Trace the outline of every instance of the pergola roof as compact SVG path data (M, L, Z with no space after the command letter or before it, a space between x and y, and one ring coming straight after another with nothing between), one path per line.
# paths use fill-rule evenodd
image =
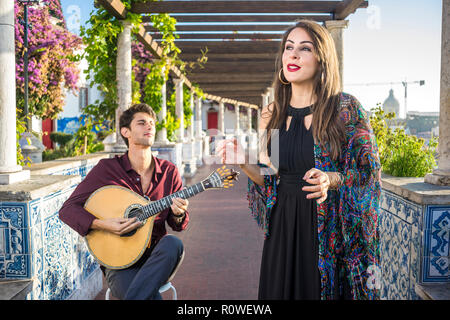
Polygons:
M361 0L317 1L288 1L282 0L258 1L254 0L246 1L177 1L167 0L152 2L134 2L130 11L144 15L139 38L154 54L158 55L158 42L161 36L151 25L149 14L168 13L178 20L176 28L179 39L175 42L182 52L180 56L184 61L194 61L201 56L201 50L207 49L208 61L203 69L196 69L187 75L190 80L196 83L208 94L207 98L228 102L256 108L261 104L261 96L272 83L275 70L275 58L283 31L297 20L304 18L320 22L331 20L342 20L357 10L368 6L368 1ZM120 0L100 0L99 2L111 13L118 18L125 18L127 12ZM190 86L190 81L185 79L186 84ZM172 70L179 76L179 70Z

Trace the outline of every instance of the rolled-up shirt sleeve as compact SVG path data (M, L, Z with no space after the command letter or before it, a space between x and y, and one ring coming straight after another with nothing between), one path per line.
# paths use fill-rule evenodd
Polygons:
M84 209L84 204L91 194L100 187L104 185L98 177L101 176L102 166L97 164L88 174L76 188L69 198L64 203L59 212L59 219L77 232L82 236L86 236L88 233L93 221L96 217Z

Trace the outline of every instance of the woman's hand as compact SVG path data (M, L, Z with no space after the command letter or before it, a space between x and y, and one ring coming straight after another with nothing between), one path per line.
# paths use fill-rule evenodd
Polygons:
M309 199L313 199L317 198L317 204L321 203L327 199L327 192L330 186L330 179L327 173L315 168L311 168L313 169L308 170L303 178L307 182L313 186L304 186L302 189L303 191L312 192L306 196L308 200Z
M220 157L220 158L224 164L245 164L245 151L242 145L238 141L238 140L234 138L232 139L226 139L218 141L216 148L216 155Z

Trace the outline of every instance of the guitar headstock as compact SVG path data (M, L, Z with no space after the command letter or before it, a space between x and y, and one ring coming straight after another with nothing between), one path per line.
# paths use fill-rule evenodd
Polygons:
M217 169L208 176L208 178L203 181L203 184L206 189L210 189L229 188L233 186L233 181L238 181L239 172L232 169L226 168L226 166L222 166L222 167Z

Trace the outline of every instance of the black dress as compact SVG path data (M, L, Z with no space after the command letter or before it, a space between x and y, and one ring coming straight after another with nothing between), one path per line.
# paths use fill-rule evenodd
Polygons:
M300 190L307 183L302 179L306 171L314 167L314 144L311 127L308 131L304 124L304 117L312 112L309 107L297 109L289 106L288 113L292 118L288 130L286 130L286 120L279 132L280 155L279 160L279 172L280 178L277 201L271 213L269 227L269 237L265 240L262 257L259 290L259 298L268 300L277 299L320 299L320 279L318 267L317 211L316 206L316 199L306 199L307 192Z

